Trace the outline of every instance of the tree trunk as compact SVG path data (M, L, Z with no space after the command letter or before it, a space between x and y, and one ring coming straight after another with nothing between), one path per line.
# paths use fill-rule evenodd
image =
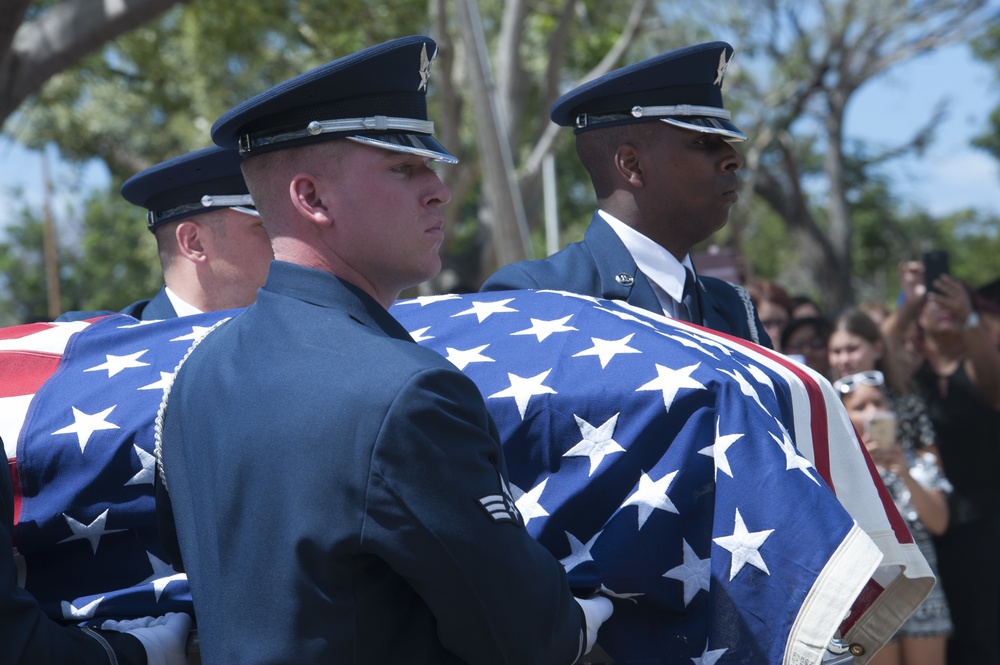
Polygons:
M844 99L850 95L842 90L834 90L829 96L829 109L826 119L827 148L824 160L824 168L828 182L827 199L828 226L827 233L831 251L822 268L822 273L815 275L816 281L827 295L827 308L831 311L836 311L854 302L853 286L851 281L852 253L852 234L851 212L847 197L844 168L843 137Z

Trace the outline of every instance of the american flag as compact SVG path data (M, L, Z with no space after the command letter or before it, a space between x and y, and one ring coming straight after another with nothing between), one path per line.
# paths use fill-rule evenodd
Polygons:
M598 591L614 598L615 614L601 630L600 643L618 662L715 663L817 663L838 626L845 642L861 645L870 657L927 594L934 580L896 512L829 384L793 362L742 341L612 302L553 292L511 292L415 299L398 303L392 310L417 341L440 352L477 382L500 429L516 505L530 532L561 560L574 587L585 593ZM153 423L166 381L194 340L234 311L145 323L118 314L91 322L39 324L0 329L0 429L15 485L17 547L22 583L54 618L77 620L153 615L191 608L187 582L167 565L156 532L152 495Z
M187 579L170 568L159 542L153 501L153 422L162 398L164 385L193 341L227 313L216 313L143 324L124 314L73 323L41 323L0 329L0 429L15 490L15 555L19 570L19 583L37 598L46 614L58 620L80 621L160 615L170 611L192 611Z
M397 302L391 311L416 341L441 353L477 383L499 428L515 502L529 531L561 561L575 590L602 593L614 599L615 613L600 631L599 642L617 663L819 663L835 633L864 654L856 661L865 663L927 595L935 580L892 503L829 383L804 367L755 345L615 302L558 292L516 292L425 297Z

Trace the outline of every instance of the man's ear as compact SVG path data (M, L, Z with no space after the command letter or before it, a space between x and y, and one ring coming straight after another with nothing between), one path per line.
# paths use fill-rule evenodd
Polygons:
M325 226L332 224L332 212L329 189L322 188L320 182L312 175L308 173L299 173L294 176L289 183L289 195L295 208L300 215L318 225Z
M199 223L191 220L184 220L177 224L174 233L180 255L192 261L199 262L207 260L205 236L208 230Z
M638 151L631 144L622 144L616 151L614 157L616 173L626 181L632 187L640 188L644 186L644 175Z

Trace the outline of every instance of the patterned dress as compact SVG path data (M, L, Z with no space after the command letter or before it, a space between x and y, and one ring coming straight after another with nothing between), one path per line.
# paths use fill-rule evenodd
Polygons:
M890 403L897 416L899 440L907 460L911 477L925 488L951 493L951 485L942 472L935 455L923 448L934 443L934 432L923 401L919 396L912 394L890 394ZM923 637L946 636L951 633L952 625L948 604L939 582L924 601L897 632L896 637ZM931 534L921 522L911 500L911 493L902 480L894 473L882 470L881 476L901 515L907 523L917 545L937 577L937 560Z

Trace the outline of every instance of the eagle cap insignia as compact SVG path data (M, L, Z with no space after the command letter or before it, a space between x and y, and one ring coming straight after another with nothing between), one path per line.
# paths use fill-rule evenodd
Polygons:
M437 50L436 45L434 52L428 58L426 43L424 43L421 50L419 71L420 79L420 83L418 86L418 91L425 91L427 88L430 73L431 65L437 54Z
M725 73L731 60L731 57L728 61L726 58L726 50L724 47L720 54L716 78L713 83L721 87Z

